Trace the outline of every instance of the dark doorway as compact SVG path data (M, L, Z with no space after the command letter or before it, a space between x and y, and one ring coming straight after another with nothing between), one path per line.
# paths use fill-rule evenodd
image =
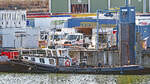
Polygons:
M74 13L88 13L88 4L71 4L71 12Z

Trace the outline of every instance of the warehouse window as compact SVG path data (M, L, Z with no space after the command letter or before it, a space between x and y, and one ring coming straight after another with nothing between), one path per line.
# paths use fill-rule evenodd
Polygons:
M4 15L4 19L6 20L6 12Z
M25 57L25 59L28 59L28 57Z
M88 11L88 4L71 4L71 12L74 13L87 13Z
M12 17L10 13L9 16L10 20L12 20Z
M0 20L2 20L2 14L0 14Z
M25 20L25 15L23 13L22 18L22 20Z
M4 14L2 12L2 21L4 18Z

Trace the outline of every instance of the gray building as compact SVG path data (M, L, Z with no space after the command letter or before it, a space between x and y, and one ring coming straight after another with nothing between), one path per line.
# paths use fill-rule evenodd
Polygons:
M125 0L49 0L49 9L51 13L92 13L96 12L97 9L104 9L115 8L119 8L120 6L124 6L125 4ZM149 12L150 10L150 0L129 0L129 3L131 6L135 6L136 7L136 11L139 12Z

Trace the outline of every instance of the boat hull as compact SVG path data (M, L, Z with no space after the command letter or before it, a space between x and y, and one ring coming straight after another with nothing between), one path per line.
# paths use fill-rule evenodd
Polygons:
M84 67L86 68L76 67L59 67L53 66L42 64L35 63L29 62L25 62L17 60L18 61L11 61L0 63L0 72L13 72L30 73L69 73L86 74L102 74L111 75L109 74L116 75L121 75L119 74L126 75L137 75L150 74L150 68L148 68L140 66L136 65L138 66L130 66L122 67L124 66L120 67L112 67L114 68L110 67L105 68L103 67L104 68L98 67L94 68L90 68Z
M0 62L0 72L25 72L30 68L27 66L22 64L18 64L17 62L17 64L10 62L12 61L9 61L5 62Z

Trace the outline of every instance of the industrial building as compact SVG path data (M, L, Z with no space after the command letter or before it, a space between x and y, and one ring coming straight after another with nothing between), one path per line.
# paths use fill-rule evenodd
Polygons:
M97 9L104 9L119 8L120 6L124 6L125 2L125 0L0 0L0 9L10 9L8 10L13 9L26 9L28 13L39 12L37 13L42 12L59 13L95 13ZM134 6L136 7L136 11L139 12L149 12L150 10L150 0L129 0L129 5Z
M120 8L120 6L124 6L125 2L125 0L49 0L49 8L51 13L92 13L96 12L97 9L104 9L102 10L107 9L116 8ZM129 0L129 5L134 6L136 7L136 11L139 12L149 12L150 10L150 0Z

